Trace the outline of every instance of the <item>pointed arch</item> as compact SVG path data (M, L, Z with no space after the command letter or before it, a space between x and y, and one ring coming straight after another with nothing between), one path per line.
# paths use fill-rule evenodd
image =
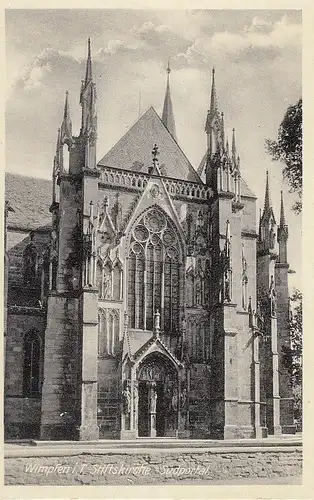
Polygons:
M118 257L114 261L112 269L112 288L113 294L112 298L118 301L122 300L123 296L123 267L122 263Z
M135 221L128 237L128 306L129 324L130 328L152 330L154 313L159 310L161 314L161 328L171 334L178 331L180 319L180 303L181 269L183 257L183 251L179 232L170 217L158 206L154 205L142 213Z
M98 316L98 357L116 356L118 352L119 346L119 328L120 324L119 315L119 311L116 309L104 309L99 309Z

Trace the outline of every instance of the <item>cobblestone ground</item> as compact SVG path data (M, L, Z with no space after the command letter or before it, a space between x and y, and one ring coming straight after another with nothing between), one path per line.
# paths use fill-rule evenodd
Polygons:
M26 458L5 458L5 485L121 485L170 484L238 484L301 484L302 453L294 451L290 453L218 454L213 455L204 453L175 455L170 453L166 453L135 455L118 454L110 455L101 455L85 454L74 456Z

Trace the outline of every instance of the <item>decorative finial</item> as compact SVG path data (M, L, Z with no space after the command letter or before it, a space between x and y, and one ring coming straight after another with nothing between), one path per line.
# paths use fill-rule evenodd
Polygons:
M169 57L168 62L167 71L166 69L168 76L171 72L170 65L170 59Z
M152 159L154 167L154 170L157 164L158 164L158 160L157 156L160 154L158 148L157 144L155 144L152 151L153 161Z

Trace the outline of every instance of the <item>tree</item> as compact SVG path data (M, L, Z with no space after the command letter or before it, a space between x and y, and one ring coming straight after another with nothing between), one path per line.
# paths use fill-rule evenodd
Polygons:
M265 142L266 150L274 160L283 162L285 166L282 171L284 179L286 179L290 187L289 192L298 194L299 199L292 208L296 214L300 213L302 209L302 146L303 142L302 133L302 99L299 99L298 103L288 108L278 130L277 142L267 138Z
M290 299L292 307L289 324L291 339L291 347L285 347L283 350L284 361L289 369L292 377L292 383L294 399L294 412L296 420L300 420L302 416L302 355L303 351L302 332L303 321L302 300L302 293L296 289L293 293Z

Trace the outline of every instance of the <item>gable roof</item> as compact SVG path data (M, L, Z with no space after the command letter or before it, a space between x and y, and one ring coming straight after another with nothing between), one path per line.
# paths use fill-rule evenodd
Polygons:
M166 176L171 178L195 182L202 183L200 178L183 152L175 140L169 132L153 107L150 107L114 146L109 151L97 165L120 168L125 170L129 170L147 172L149 166L152 166L152 149L156 143L160 153L158 157L160 171Z
M150 347L154 344L170 358L173 360L176 365L181 366L181 363L165 344L164 344L160 338L155 337L153 333L149 331L145 331L127 330L123 340L123 355L122 357L124 361L126 355L128 354L130 358L138 360L143 354L147 353Z
M51 204L52 181L48 180L7 173L5 175L5 198L10 204L14 211L9 213L8 220L8 226L20 229L32 230L51 225L51 213L48 211Z
M251 197L252 198L256 198L256 196L251 189L250 189L241 174L241 187L240 185L241 191L241 196ZM207 158L207 153L206 151L203 157L197 170L198 175L202 178L202 177L205 173L204 171Z

